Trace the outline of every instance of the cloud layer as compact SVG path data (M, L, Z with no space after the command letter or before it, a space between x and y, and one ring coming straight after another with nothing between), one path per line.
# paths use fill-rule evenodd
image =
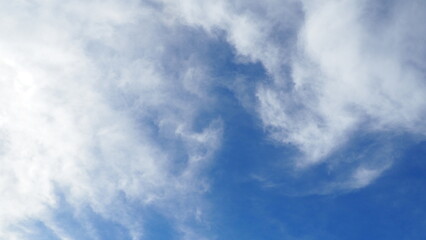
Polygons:
M52 1L18 1L2 3L0 48L2 52L1 63L1 114L0 136L1 156L0 239L20 239L31 238L31 232L21 231L17 224L33 219L41 221L61 239L70 239L71 235L51 220L51 211L59 207L60 195L75 211L88 207L95 213L126 226L134 239L138 239L143 233L143 222L136 222L119 200L124 195L127 202L138 202L140 206L150 205L160 209L175 206L169 216L180 224L195 216L197 205L197 192L205 191L206 186L198 175L219 145L221 134L221 119L212 118L201 127L194 128L194 120L198 118L200 106L211 102L203 93L208 86L208 77L204 75L204 70L196 64L196 56L187 48L181 47L181 42L199 34L195 31L191 32L167 22L155 5L142 4L137 1L129 1L124 4L119 1L68 1L63 3ZM180 201L184 201L189 206L179 210Z
M239 97L241 105L256 116L269 137L284 147L293 146L299 153L294 162L301 169L327 163L338 181L317 192L327 193L335 189L354 189L366 186L392 164L394 136L406 134L424 137L426 129L425 47L426 30L419 23L424 22L425 3L419 0L399 1L288 1L233 1L161 0L155 1L73 0L63 1L1 1L0 20L0 163L0 238L11 239L31 238L31 229L26 229L25 221L39 220L61 239L72 239L69 233L51 219L63 200L74 210L89 208L96 214L125 226L135 240L143 236L143 221L135 220L125 205L129 202L157 209L174 221L183 238L191 239L202 238L187 223L192 220L202 221L202 195L209 187L202 173L221 144L222 120L211 111L219 101L212 89L225 85ZM212 74L215 70L209 59L209 43L222 39L232 48L235 64L261 63L264 77L251 85L243 80L249 77L242 75L226 84ZM370 146L367 150L351 149L350 144L364 135L383 142L383 146Z
M422 1L381 1L373 3L366 1L357 2L345 1L265 1L261 4L255 1L202 1L183 0L166 4L168 10L178 15L185 24L201 27L210 33L223 32L226 40L234 47L237 61L246 62L258 62L262 64L268 77L258 83L255 91L257 106L256 111L269 135L277 142L297 148L301 153L295 164L301 168L321 163L335 162L337 153L346 162L344 151L362 134L379 139L383 136L409 134L424 136L426 127L423 121L426 111L425 90L425 49L423 45L426 35L418 23L424 20L422 12L426 7ZM385 150L397 140L385 136L388 140L374 152L360 150L357 165L342 184L346 188L357 188L368 184L390 165L396 152ZM241 95L243 83L237 86L236 93Z
M259 88L258 95L260 104L259 113L265 126L269 129L272 137L280 142L294 144L303 154L298 163L300 167L325 161L350 143L353 136L364 134L393 134L398 135L407 133L425 136L425 126L423 120L426 112L424 59L425 53L422 44L426 36L424 30L416 27L424 18L420 12L426 7L421 1L413 1L375 4L365 1L355 3L350 1L306 1L303 6L305 15L304 24L298 33L298 40L291 64L292 72L289 80L293 85L289 88L277 88L277 84L266 84ZM361 165L353 171L352 181L349 186L358 187L367 185L389 165L393 158L392 154L379 156L379 158L388 158L387 162L373 168L375 155L366 156L359 160ZM385 152L379 146L376 152Z

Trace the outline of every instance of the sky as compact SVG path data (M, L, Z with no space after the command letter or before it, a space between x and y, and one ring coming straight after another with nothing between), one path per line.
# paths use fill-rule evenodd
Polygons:
M405 240L426 239L426 89L426 0L263 0L18 0L0 1L0 239L15 240L330 240L386 239Z

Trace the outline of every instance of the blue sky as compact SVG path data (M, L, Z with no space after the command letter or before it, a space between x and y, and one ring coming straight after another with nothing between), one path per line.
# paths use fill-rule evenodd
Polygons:
M289 240L426 239L425 171L426 137L426 31L422 23L426 21L426 3L420 0L368 1L330 0L237 0L233 1L217 0L127 0L24 1L0 1L0 239L21 240L111 240L173 240L284 239Z

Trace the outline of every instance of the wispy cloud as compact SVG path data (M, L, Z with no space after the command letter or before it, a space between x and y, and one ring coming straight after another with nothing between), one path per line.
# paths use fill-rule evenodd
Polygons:
M297 162L298 166L311 166L325 161L346 146L357 133L397 134L406 133L425 135L425 126L422 122L426 111L424 72L424 48L422 43L426 35L417 23L424 21L424 16L420 13L426 7L421 1L371 3L366 1L356 2L344 1L268 1L258 4L253 1L218 2L212 3L208 1L199 2L187 0L173 6L180 10L182 18L189 24L202 27L208 31L224 31L227 41L235 47L237 55L247 60L262 63L270 78L258 83L256 94L258 101L257 113L272 138L281 143L292 145L299 149L302 155Z
M64 201L74 213L88 209L103 218L125 226L135 240L144 235L143 221L135 220L129 202L140 207L150 206L171 218L183 238L191 239L204 237L188 225L203 219L201 196L209 187L202 173L221 144L223 121L210 110L219 101L211 90L223 83L212 75L205 49L209 47L208 42L221 39L231 46L236 64L259 63L264 67L263 78L247 85L242 74L226 84L240 99L242 105L255 115L269 137L283 146L296 148L300 153L295 162L299 172L323 164L336 175L336 181L316 192L328 193L335 189L355 189L367 186L392 164L394 137L403 134L424 136L426 128L423 120L426 112L425 51L426 30L417 23L424 22L425 3L415 0L374 3L367 1L287 1L161 0L125 1L72 0L68 1L2 1L0 11L0 191L0 238L11 239L31 238L25 224L29 221L40 221L61 239L74 238L52 219ZM380 139L383 145L351 146L364 136ZM273 188L280 185L256 173L255 177ZM84 214L76 214L88 231L92 228Z
M281 142L293 144L305 154L298 163L305 166L323 161L350 141L352 136L362 132L389 133L411 133L424 135L426 126L422 123L426 110L424 72L423 64L424 48L421 43L426 36L423 29L409 28L422 19L418 9L424 9L425 5L417 1L411 1L407 3L383 4L380 9L369 2L331 1L323 2L307 1L304 5L305 16L304 24L300 31L295 54L291 63L292 71L291 80L293 85L290 89L277 88L277 84L267 84L259 88L258 96L260 104L259 109L260 116L274 138ZM359 180L356 176L355 185L359 186ZM376 16L387 13L386 17ZM357 169L355 175L360 176Z
M121 224L128 228L135 240L143 234L143 223L133 223L127 206L120 204L120 197L160 209L173 209L169 217L178 224L184 224L186 218L192 218L192 206L197 207L197 194L206 190L203 180L198 176L221 142L221 120L212 118L205 126L194 128L193 121L197 118L200 107L211 102L199 91L207 91L208 82L203 75L204 70L196 64L190 48L180 47L179 42L191 39L175 26L170 25L161 13L161 8L136 1L69 1L65 2L45 1L3 1L1 9L1 35L0 46L2 54L0 61L1 81L1 107L0 144L1 148L0 201L0 239L26 239L26 232L16 231L17 225L30 219L41 221L62 239L68 239L66 231L61 226L50 221L48 216L58 207L59 195L76 210L88 207L101 216ZM180 51L181 57L173 51ZM201 90L200 83L206 86Z

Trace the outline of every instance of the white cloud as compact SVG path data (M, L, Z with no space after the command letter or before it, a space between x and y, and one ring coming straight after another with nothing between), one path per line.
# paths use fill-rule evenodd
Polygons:
M422 121L426 108L424 75L421 69L409 63L419 61L404 50L406 45L413 47L421 41L425 36L421 30L415 28L407 34L406 29L420 19L407 17L408 12L417 12L408 4L401 4L400 13L393 15L389 22L383 23L379 32L372 30L367 2L329 1L321 4L310 2L305 4L305 23L299 34L298 54L292 64L293 70L292 80L295 86L289 91L275 90L275 86L260 87L259 98L261 105L259 111L265 124L272 128L273 136L280 141L292 143L299 147L306 155L304 162L313 163L321 161L333 152L335 148L343 145L354 131L390 131L407 132L424 134L425 127ZM424 9L424 4L417 3L419 8ZM387 6L393 10L396 6ZM299 105L293 110L295 104Z
M132 220L117 199L123 193L127 199L158 208L170 208L170 204L186 201L188 206L175 209L177 215L190 217L192 210L191 204L198 205L196 195L206 189L202 180L194 181L220 144L221 120L214 119L200 130L194 130L193 125L200 107L211 102L201 94L207 87L194 88L201 78L209 79L203 75L204 70L191 62L171 67L163 66L175 55L167 48L179 41L185 41L186 36L180 33L179 26L168 23L161 14L161 9L134 1L62 1L2 1L0 21L0 47L2 54L0 60L0 165L0 238L11 239L23 239L27 237L24 232L16 230L21 223L32 219L42 221L62 238L67 239L67 232L50 221L49 217L58 205L58 192L76 210L88 206L96 213L126 226L136 240L143 233L142 225L131 224ZM184 224L185 219L180 219L170 214L180 224ZM179 50L191 57L190 49ZM180 158L173 154L181 151ZM182 71L193 72L185 75ZM188 197L191 192L195 197Z
M174 1L162 0L165 4L166 11L173 15L177 20L194 27L201 27L209 33L214 34L224 32L226 40L235 47L236 53L243 61L249 61L253 62L260 61L271 75L280 80L280 73L284 64L288 62L289 58L288 54L291 50L286 45L288 40L295 37L290 33L300 25L299 8L300 2L291 0L287 1L281 1L269 0L260 2L258 1L202 1L188 0Z
M135 1L99 0L42 1L20 0L16 1L1 1L0 18L0 170L0 238L22 239L15 226L27 219L40 219L61 236L68 234L49 222L49 216L58 204L58 191L76 209L89 206L98 214L127 226L135 238L144 233L138 224L130 224L131 220L117 198L121 194L139 203L173 211L169 215L177 221L183 235L189 238L199 235L186 225L186 215L201 216L199 208L173 208L173 199L191 204L199 200L190 194L206 191L208 184L198 178L220 144L222 124L219 119L211 119L201 127L197 126L197 117L214 102L214 97L208 95L212 79L196 48L192 41L198 37L224 37L234 48L239 62L261 62L269 77L256 85L257 106L255 110L271 137L280 143L294 145L304 154L298 161L298 166L308 166L325 161L344 146L356 132L379 133L397 132L424 135L426 126L423 122L426 110L424 75L426 30L417 23L424 22L425 3L416 0L395 2L391 5L379 6L367 1L231 1L203 1L187 0ZM342 181L346 188L360 188L372 182L388 166L389 160L378 166L365 164L367 156L348 173L348 181ZM237 89L237 93L244 96L243 89ZM239 79L236 87L244 85Z
M257 91L258 106L257 111L265 127L273 139L281 143L293 145L299 149L303 155L297 162L298 166L309 166L326 161L331 155L341 149L358 133L407 133L424 135L426 129L423 121L426 111L426 88L424 78L425 53L424 42L426 34L420 23L424 21L425 2L415 0L372 3L368 1L261 1L201 1L184 0L180 1L164 1L169 12L178 13L178 18L188 25L201 27L212 34L224 32L225 38L235 49L237 55L246 61L261 62L271 79L258 84Z
M381 171L374 169L358 168L353 175L350 183L353 184L353 185L349 187L355 188L360 188L365 186L372 182L373 180L379 176Z
M298 163L304 166L321 162L350 140L352 135L361 132L372 132L383 133L387 132L425 134L425 125L422 120L426 112L426 88L424 78L424 50L421 43L426 36L423 30L418 28L418 22L423 22L419 12L425 9L424 3L413 1L384 6L389 12L389 18L373 16L381 13L368 2L336 1L306 1L304 5L305 13L305 22L299 33L297 52L291 64L293 70L291 80L294 85L291 89L280 89L274 84L266 84L259 88L258 96L260 103L259 112L263 122L269 128L273 138L281 142L295 144L305 155ZM360 170L355 173L352 187L366 186L383 171L380 168L376 170ZM406 48L416 49L423 52L415 54Z

